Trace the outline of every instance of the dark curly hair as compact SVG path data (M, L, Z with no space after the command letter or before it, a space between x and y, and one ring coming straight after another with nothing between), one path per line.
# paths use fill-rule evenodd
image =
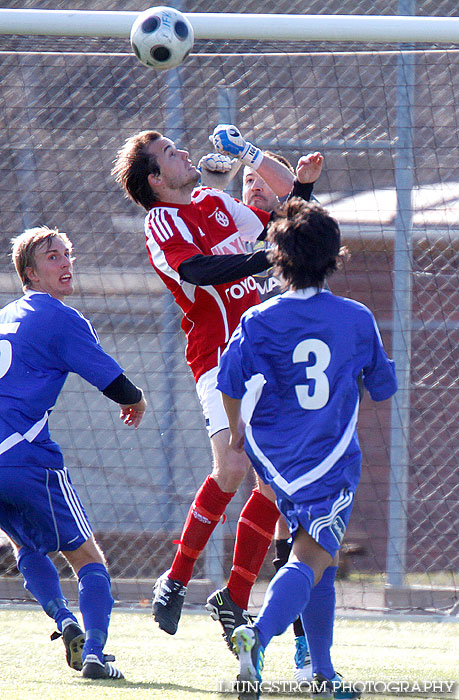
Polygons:
M286 284L295 289L310 287L322 288L326 278L337 269L339 256L341 255L341 239L339 225L320 205L314 202L307 202L298 198L292 198L277 211L275 220L270 224L267 239L273 246L268 255L274 266L274 274L282 277Z

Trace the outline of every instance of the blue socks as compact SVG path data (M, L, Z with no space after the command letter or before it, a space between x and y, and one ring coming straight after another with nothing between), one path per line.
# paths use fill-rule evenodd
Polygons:
M16 564L24 579L24 586L35 598L42 607L48 616L55 620L59 631L62 631L62 622L69 618L76 623L78 622L67 606L67 601L64 597L60 584L58 572L52 561L47 555L22 547L19 551Z
M78 573L79 605L86 632L86 639L83 651L83 659L90 653L96 654L103 663L103 650L107 637L111 612L114 602L111 593L111 581L106 567L100 563L91 563L82 567ZM17 564L18 568L24 578L24 586L35 598L42 607L48 616L55 620L59 631L62 631L63 620L70 619L78 625L77 619L69 609L61 588L58 571L49 557L38 552L23 547L18 551Z
M303 611L301 617L306 634L314 673L319 673L331 680L336 675L331 661L330 652L333 641L333 632L335 608L335 589L334 585L338 566L330 566L325 570L321 579L311 592L308 604Z
M308 565L298 562L289 562L280 569L271 581L266 592L263 606L255 622L259 635L260 642L265 648L273 636L282 634L304 609L308 602L314 583L314 572Z
M333 642L333 633L335 606L335 582L337 567L331 566L327 568L318 584L314 587L314 575L312 569L302 562L288 562L278 572L269 584L262 608L255 622L259 633L260 643L265 648L273 636L282 634L291 623L301 614L311 657L314 673L319 673L329 679L334 679L335 673L329 652Z
M92 563L84 566L78 571L79 605L86 632L86 639L83 650L83 661L88 654L95 654L103 663L103 649L107 638L111 612L114 603L111 593L111 583L109 574L105 566L99 563Z

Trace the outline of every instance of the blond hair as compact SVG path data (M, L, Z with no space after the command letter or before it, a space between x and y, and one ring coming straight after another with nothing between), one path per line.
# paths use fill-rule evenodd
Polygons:
M64 243L71 253L72 245L66 233L60 232L57 228L51 229L46 226L41 226L26 230L21 234L11 240L11 256L17 273L21 281L24 292L29 288L32 283L27 275L26 269L35 265L35 253L37 248L43 246L48 250L51 246L53 239L58 238Z

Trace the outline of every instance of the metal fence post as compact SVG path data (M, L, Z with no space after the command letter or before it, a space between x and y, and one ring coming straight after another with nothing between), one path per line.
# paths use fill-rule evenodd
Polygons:
M397 201L394 248L393 303L393 342L392 355L395 362L399 388L392 400L391 425L389 508L388 537L386 570L389 584L395 586L403 586L406 567L408 490L410 406L411 325L412 277L412 196L414 159L413 154L413 103L415 64L415 54L409 51L410 46L402 46L398 59L397 82L397 121L398 141L395 174ZM399 14L415 14L414 0L399 0Z

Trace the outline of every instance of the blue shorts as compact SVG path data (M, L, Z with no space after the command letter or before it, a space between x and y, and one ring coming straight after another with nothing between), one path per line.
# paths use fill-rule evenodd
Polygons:
M77 494L72 485L67 469L48 469L40 467L0 467L0 527L16 544L44 554L57 551L73 551L83 544L93 533L83 507Z
M329 499L298 503L294 503L288 499L278 497L277 502L279 509L284 516L293 535L300 526L333 557L339 549L347 527L353 506L354 493L350 489L344 488Z

